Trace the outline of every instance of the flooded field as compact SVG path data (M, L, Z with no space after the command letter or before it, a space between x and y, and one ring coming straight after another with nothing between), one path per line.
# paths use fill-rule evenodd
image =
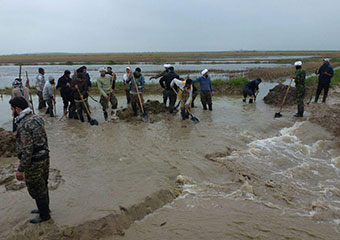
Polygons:
M257 68L261 67L272 68L276 67L289 66L288 64L255 63L249 63L241 59L239 63L228 63L222 62L212 63L211 61L205 65L204 64L186 63L174 63L175 70L185 74L181 76L186 77L186 74L191 73L191 77L194 79L200 76L200 72L207 67L211 71L210 75L212 79L228 79L231 75L242 75L243 72L249 69ZM27 71L29 76L31 85L35 84L37 73L38 75L38 68L41 67L45 69L45 75L47 76L52 75L57 79L62 76L65 70L68 69L72 72L83 65L43 65L23 66L22 78L26 81L25 71ZM0 88L10 87L14 79L18 77L19 71L19 66L9 65L2 65L0 68ZM117 75L117 81L121 83L127 65L108 65L105 64L101 65L87 65L89 73L91 77L91 81L96 81L96 79L99 75L98 70L102 67L111 66ZM146 78L146 83L158 83L158 80L149 81L149 77L153 76L163 70L163 66L154 64L145 63L141 63L130 66L133 68L140 67Z
M100 125L94 126L74 120L58 121L45 116L51 154L51 168L60 171L61 181L57 189L51 191L52 221L33 228L28 222L29 212L34 206L26 190L8 191L0 185L0 238L11 239L206 239L339 239L340 225L340 140L321 127L308 121L309 112L303 120L295 122L291 107L283 111L284 118L272 119L277 109L263 103L262 99L273 85L265 83L256 105L243 104L240 97L214 97L213 112L202 110L198 100L193 112L200 120L199 124L181 120L179 115L162 114L155 122L126 122L117 120L105 122L99 105L90 99L91 108ZM0 103L0 127L11 129L11 120L9 114L8 97L4 96ZM0 168L18 160L14 159L0 159ZM119 106L125 107L125 99L118 96ZM57 107L60 118L62 103L58 97ZM146 99L160 100L160 96L145 96Z

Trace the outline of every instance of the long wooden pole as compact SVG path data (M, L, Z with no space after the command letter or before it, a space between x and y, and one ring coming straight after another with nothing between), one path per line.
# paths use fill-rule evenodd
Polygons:
M26 86L29 90L29 94L31 105L32 103L32 109L34 115L35 113L33 101L32 95L30 89L29 79L28 77L28 73L26 70Z

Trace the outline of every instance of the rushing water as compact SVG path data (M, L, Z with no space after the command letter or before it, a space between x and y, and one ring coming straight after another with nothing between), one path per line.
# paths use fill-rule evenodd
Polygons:
M279 119L272 118L276 109L266 106L261 99L272 85L264 84L258 102L252 105L242 103L239 97L214 97L214 108L212 112L202 110L198 101L193 112L200 120L199 124L180 120L180 116L167 114L154 122L131 122L117 121L104 123L100 106L90 99L90 105L95 118L99 121L100 125L96 127L73 120L60 121L44 116L51 150L51 168L60 169L64 182L57 190L51 192L53 219L57 225L78 225L86 221L95 221L114 211L121 205L128 206L139 202L151 193L159 189L165 189L174 185L176 176L181 175L185 178L182 195L170 204L158 210L141 221L134 224L126 232L125 238L114 236L102 236L108 239L286 239L337 239L340 229L340 151L338 139L333 136L317 125L304 120L295 123L291 112L284 112L284 117ZM7 192L1 189L0 206L0 236L27 217L32 204L26 192ZM11 119L9 114L8 97L4 96L0 103L0 126L10 129ZM205 158L206 154L224 151L228 148L236 149L228 156L209 159ZM62 106L61 99L58 98L57 105L58 113L60 117ZM121 106L125 106L125 98L117 97ZM159 96L146 96L145 98L161 100Z

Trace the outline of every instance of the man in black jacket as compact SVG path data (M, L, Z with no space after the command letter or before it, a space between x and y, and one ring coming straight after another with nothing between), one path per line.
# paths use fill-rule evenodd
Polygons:
M169 72L162 77L159 82L162 88L164 89L163 94L163 102L166 107L167 101L168 97L169 99L170 114L171 113L173 113L177 95L176 94L173 90L170 85L173 79L180 79L179 75L176 74L173 67L169 67Z
M64 115L66 115L68 111L69 113L69 118L74 118L75 116L75 105L74 101L73 96L71 85L71 81L72 79L70 77L71 72L69 70L65 70L64 75L58 79L58 83L57 84L56 89L60 89L60 94L63 100L64 110Z
M317 89L315 99L315 103L317 103L319 97L322 91L323 89L324 91L324 93L322 102L325 103L328 95L328 92L331 79L332 78L334 73L333 70L333 69L329 63L329 59L325 58L324 60L323 58L323 65L317 69L316 74L319 74L318 88Z
M244 96L243 101L243 102L247 102L246 101L247 96L249 96L249 103L253 103L253 100L257 101L256 100L255 92L256 93L260 92L259 91L259 85L262 81L259 77L258 79L248 82L247 84L243 86L242 91Z

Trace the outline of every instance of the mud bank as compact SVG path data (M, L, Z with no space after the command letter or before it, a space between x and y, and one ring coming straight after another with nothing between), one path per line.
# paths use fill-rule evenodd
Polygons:
M27 223L19 227L14 229L7 239L42 239L55 240L82 239L87 240L98 239L109 236L116 235L124 236L125 235L124 231L134 222L142 219L156 210L171 202L177 197L178 197L181 191L179 188L168 190L161 190L150 195L141 202L131 206L127 206L119 205L119 211L114 211L110 214L102 218L90 221L86 221L82 224L72 227L64 227L58 226L51 220L44 224L38 225L34 225Z
M13 132L4 130L5 129L0 128L0 157L12 157L16 156L16 138Z
M168 113L169 111L169 107L167 107L163 104L156 100L147 100L144 104L144 109L147 114L151 116L148 117L151 117L150 122L159 121L160 119L153 115L157 115L163 113ZM133 111L131 107L127 107L119 110L118 109L116 113L120 120L131 121L134 119L136 119L133 114ZM139 114L141 114L141 111L139 111ZM175 110L175 112L176 114L177 110Z
M279 84L269 91L268 95L263 98L264 102L267 104L269 104L277 106L281 105L282 102L288 88L288 86L287 85ZM295 87L291 87L288 93L287 97L285 101L285 105L292 105L296 104L296 89Z

